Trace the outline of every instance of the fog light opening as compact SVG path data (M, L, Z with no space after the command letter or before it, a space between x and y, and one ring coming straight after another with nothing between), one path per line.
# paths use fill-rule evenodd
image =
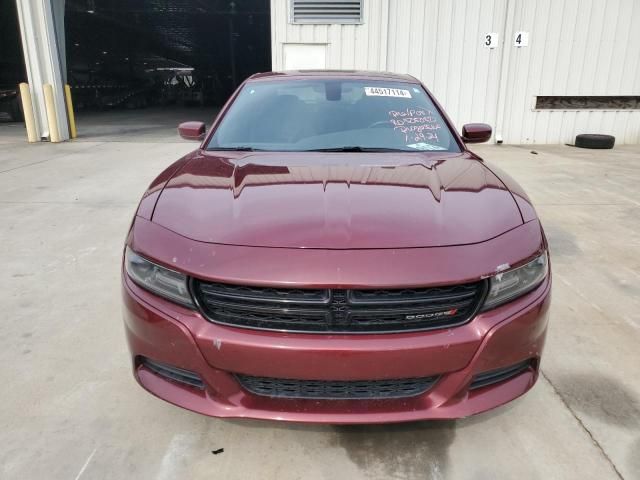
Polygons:
M197 373L162 363L150 359L146 357L138 357L138 364L143 366L157 375L171 381L183 384L200 389L204 389L204 383L201 378Z
M536 359L529 359L525 361L510 366L481 373L474 376L469 387L469 390L473 390L496 384L513 378L527 370L535 368Z

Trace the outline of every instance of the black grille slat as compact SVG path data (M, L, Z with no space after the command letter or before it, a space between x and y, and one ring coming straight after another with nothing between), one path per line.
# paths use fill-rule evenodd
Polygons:
M437 302L458 301L463 298L468 299L473 298L477 290L476 284L464 285L449 287L435 287L424 289L374 290L353 290L349 292L350 298L350 303L354 304L369 305L375 305L380 303L391 304L407 304L420 303L425 301L425 297L428 297L429 302Z
M214 310L216 316L216 320L221 323L242 326L278 330L287 330L308 329L320 331L327 331L330 324L327 312L315 315L287 312L275 313L266 315L239 308L231 309L222 309L218 308Z
M356 290L258 287L206 282L193 279L192 288L198 304L207 318L214 322L249 328L303 332L368 333L423 330L461 325L471 319L478 309L486 290L486 281L460 285L415 288Z
M245 389L254 394L276 398L319 399L386 399L410 397L422 394L429 390L436 381L437 377L432 377L385 380L339 381L280 379L265 377L257 377L237 374L236 378Z
M206 283L202 282L200 287L204 293L221 298L231 298L253 301L284 303L304 303L325 304L329 302L330 296L330 290L293 289L264 287L254 287L217 283Z

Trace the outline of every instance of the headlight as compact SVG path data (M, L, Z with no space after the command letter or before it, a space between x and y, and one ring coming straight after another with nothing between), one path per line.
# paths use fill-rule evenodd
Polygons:
M187 277L183 274L157 265L137 254L127 247L125 253L125 268L127 273L132 280L141 287L165 298L188 307L194 307L187 285Z
M483 310L491 309L525 294L538 286L543 281L547 274L548 270L548 263L547 252L544 253L525 265L518 268L500 273L490 278L490 286L488 294L483 306Z

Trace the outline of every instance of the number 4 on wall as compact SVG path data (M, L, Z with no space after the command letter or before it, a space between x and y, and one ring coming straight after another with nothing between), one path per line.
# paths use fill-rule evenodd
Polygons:
M514 33L514 47L524 47L528 46L529 32L528 32L519 31Z

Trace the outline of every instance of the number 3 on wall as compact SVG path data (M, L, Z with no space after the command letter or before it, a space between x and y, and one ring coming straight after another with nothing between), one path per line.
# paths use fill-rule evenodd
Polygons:
M499 34L496 32L488 32L490 33L485 33L483 37L483 47L492 49L497 47L498 43Z

